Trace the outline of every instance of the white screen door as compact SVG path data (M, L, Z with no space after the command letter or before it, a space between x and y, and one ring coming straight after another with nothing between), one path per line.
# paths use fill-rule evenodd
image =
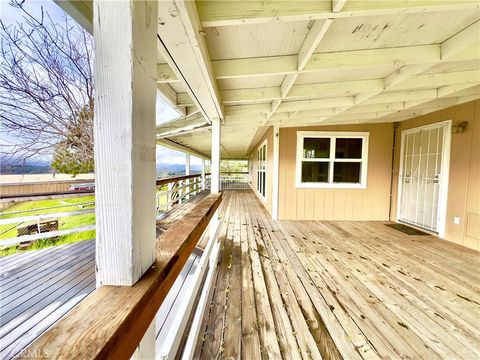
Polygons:
M399 195L398 220L408 223L436 232L443 236L446 204L446 194L448 186L448 168L450 141L450 122L444 122L436 124L408 130L402 132L400 177L399 175Z

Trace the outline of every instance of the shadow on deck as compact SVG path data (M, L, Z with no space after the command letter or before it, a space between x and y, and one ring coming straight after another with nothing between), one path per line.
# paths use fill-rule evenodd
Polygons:
M257 359L264 358L365 359L369 358L414 359L472 359L480 357L480 302L479 253L431 236L408 236L379 222L273 221L252 192L228 192L223 199L221 236L223 241L223 251L203 341L197 348L197 355L204 359Z

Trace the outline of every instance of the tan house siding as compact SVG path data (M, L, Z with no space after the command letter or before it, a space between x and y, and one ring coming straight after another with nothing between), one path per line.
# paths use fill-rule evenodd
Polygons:
M445 239L480 251L480 124L480 100L470 102L452 107L401 122L397 133L393 195L392 208L392 220L396 220L398 177L400 157L401 131L443 121L450 120L454 123L464 121L469 122L464 133L452 134L450 160ZM454 216L460 217L460 224L454 224Z
M292 220L388 220L389 214L389 200L391 180L391 162L393 142L393 124L370 124L335 126L306 127L298 128L280 128L279 165L279 219ZM297 133L299 131L336 131L369 132L369 137L367 185L367 189L304 189L296 188L295 182L296 176L296 155Z
M249 157L250 164L251 184L252 189L266 209L271 215L272 211L272 198L273 180L272 176L273 172L273 127L269 127L265 133L255 146ZM265 140L267 138L267 169L266 192L266 200L261 197L257 191L257 152L259 147Z

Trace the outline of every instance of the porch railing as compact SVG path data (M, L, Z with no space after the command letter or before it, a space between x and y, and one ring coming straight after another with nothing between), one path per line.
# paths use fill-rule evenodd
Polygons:
M220 175L220 186L221 190L233 190L250 189L250 176L248 172L221 172Z
M6 211L0 213L0 226L12 228L23 226L37 227L38 231L29 231L22 235L0 239L0 247L6 247L21 244L25 245L38 240L58 237L78 233L84 233L95 230L95 224L88 224L78 227L66 229L59 229L55 226L47 226L48 220L56 220L95 213L94 202L75 204L67 204L58 208L58 212L52 211L53 207L46 208L44 213L39 214L40 209L35 209L35 214L30 210L11 212ZM156 196L156 206L158 218L170 210L174 206L184 203L201 191L210 189L210 173L203 175L199 174L180 176L156 180L157 191ZM67 191L16 195L14 194L2 195L1 199L5 201L14 199L15 202L85 196L94 194L94 189L90 188L76 188ZM248 172L221 172L220 177L220 190L250 189L250 177ZM67 206L71 209L74 205L80 208L73 211L64 211ZM84 181L90 185L94 184L92 182Z
M82 201L78 203L17 211L10 211L6 209L0 213L0 247L8 247L18 245L25 248L35 241L82 233L85 240L94 238L94 233L87 232L95 230L95 223L84 224L80 226L61 230L61 222L68 218L72 221L81 216L95 213L94 202L88 201ZM204 189L210 189L210 174L205 174L204 178L200 173L194 175L180 176L157 180L156 204L157 212L159 216L171 210L173 206L184 203ZM87 186L76 186L66 191L14 194L0 194L1 201L11 203L51 199L62 199L95 195L93 182L84 181ZM16 229L20 229L12 235L2 236L3 232L10 233ZM26 230L22 231L23 226Z
M209 225L210 233L209 241L204 248L192 296L186 300L185 308L196 309L201 305L206 306L205 297L209 290L204 288L196 306L195 299L208 279L212 280L219 249L217 237L219 222L215 215L223 196L219 193L208 195L202 200L185 216L176 222L156 240L156 261L134 286L101 286L94 291L70 312L22 352L38 357L61 358L96 358L129 359L132 355L152 322L174 282ZM195 315L187 342L191 342L198 337L199 327L194 325L198 320ZM180 322L185 326L190 320L187 312Z
M205 174L205 178L200 174L196 174L194 175L187 175L178 177L174 177L162 179L158 179L156 183L157 188L156 197L156 205L157 213L163 213L171 210L173 205L181 204L190 199L190 197L196 195L201 191L209 188L210 184L210 174Z

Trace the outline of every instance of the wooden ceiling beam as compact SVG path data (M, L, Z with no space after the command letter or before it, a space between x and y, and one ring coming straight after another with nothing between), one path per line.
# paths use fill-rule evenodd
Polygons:
M287 96L298 77L300 72L303 70L309 61L313 53L327 32L332 23L333 19L325 19L323 20L317 20L312 23L309 31L297 55L297 70L295 73L285 76L281 86L281 98L273 101L271 110L267 115L265 122L275 113L283 101Z
M341 11L344 7L346 4L348 0L332 0L332 10L330 10L334 13L337 13Z
M335 1L333 10L331 1L304 1L300 0L294 1L281 0L277 1L226 1L197 1L196 3L202 27L214 27L274 22L301 21L360 17L371 16L380 16L415 13L439 12L444 11L455 11L466 9L479 11L480 6L478 1L447 0L439 1L426 0L412 1L354 1L346 2L342 0ZM341 11L336 10L342 5Z
M480 41L480 20L478 20L455 35L445 41L441 45L441 56L442 60L450 59L452 58L466 48L470 47L471 45ZM478 59L478 52L477 57Z
M362 80L339 82L333 82L314 84L309 84L293 85L288 95L285 99L287 100L311 99L326 98L338 96L352 95L364 92L383 90L383 79L372 79L370 80ZM281 87L266 87L264 88L236 89L221 91L223 101L225 105L230 105L250 103L263 103L275 100L281 98Z
M93 22L92 24L93 12L92 1L72 1L58 0L54 0L55 4L56 4L83 27L89 34L93 35Z
M303 50L303 46L298 55L292 55L235 59L217 60L212 61L212 66L217 79L223 79L273 75L293 75L301 73L317 72L331 70L340 70L370 68L390 65L398 68L408 64L427 63L431 66L442 61L441 48L439 44L358 50L323 53L313 53L322 37L328 28L331 21L319 22L315 23L308 35L315 29L315 33L312 37L309 50ZM458 61L478 58L478 54L473 51L460 57L451 57L449 61ZM304 43L309 39L309 35Z
M203 131L211 129L211 125L207 123L205 124L200 126L194 127L190 127L186 128L178 129L174 131L159 133L156 136L157 139L163 139L173 137L183 136L186 135Z
M177 0L169 6L158 6L158 47L162 55L180 80L184 88L197 107L210 122L214 119L223 119L223 109L207 50L194 1Z
M157 64L157 83L164 83L177 82L179 81L177 76L175 73L168 64L164 63L159 63L161 64Z
M446 73L420 75L435 65L442 62L447 61L467 49L476 48L479 42L478 31L480 28L480 22L477 21L440 44L440 55L441 61L429 62L422 62L415 64L408 64L395 71L384 79L384 89L377 92L372 92L364 94L357 94L354 107L365 102L383 92L391 89L402 90L421 89L473 82L480 83L480 70ZM478 52L475 58L478 58Z

